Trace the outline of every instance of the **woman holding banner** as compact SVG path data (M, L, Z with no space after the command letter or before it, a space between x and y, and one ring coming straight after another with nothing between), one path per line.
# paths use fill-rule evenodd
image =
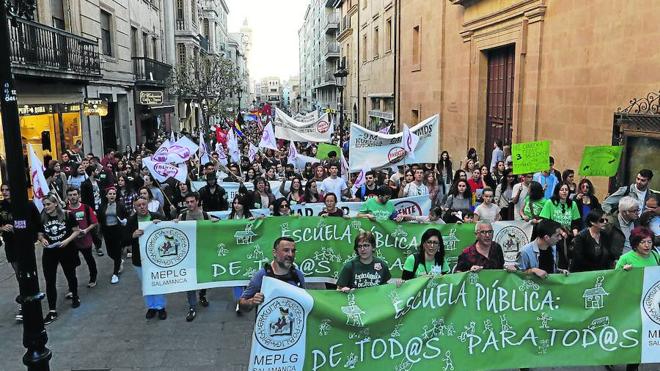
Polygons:
M293 179L291 179L290 189L287 191L285 188L286 181L284 179L281 183L279 189L280 193L286 198L290 205L294 205L304 203L304 194L302 186L302 180L299 175L295 175Z
M318 185L317 180L311 179L306 182L304 197L304 202L309 203L317 203L323 201L323 196L319 193L318 189Z
M324 199L325 207L319 214L319 216L328 216L343 217L344 213L342 209L336 207L337 203L337 196L331 192L326 194Z
M408 256L404 263L402 275L402 280L407 280L424 275L437 275L450 273L450 269L445 258L445 252L444 245L441 233L436 228L431 228L424 232L421 238L421 242L417 253Z
M463 218L463 215L470 211L472 204L472 200L470 188L467 182L463 180L458 180L454 187L451 189L443 208L444 212L443 220L447 223L454 223L461 222Z
M357 257L345 264L340 273L337 282L337 290L344 292L350 292L352 289L370 287L386 284L392 277L386 262L378 258L374 257L374 250L376 247L375 235L368 231L363 231L356 237L354 248Z

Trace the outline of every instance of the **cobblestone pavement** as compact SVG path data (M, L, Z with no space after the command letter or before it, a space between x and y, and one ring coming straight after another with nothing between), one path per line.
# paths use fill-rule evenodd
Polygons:
M95 371L106 370L118 371L139 370L159 371L216 370L231 371L246 370L250 351L250 338L254 317L253 313L238 317L234 314L231 289L210 289L208 295L211 305L206 308L199 308L197 318L191 323L186 322L187 306L185 293L168 294L168 319L163 321L157 319L147 320L136 274L128 260L119 285L110 285L111 260L106 256L96 258L100 272L97 286L91 289L87 288L88 275L85 261L78 269L79 289L82 305L76 309L72 309L68 301L63 298L66 291L66 281L60 269L58 276L58 319L47 327L49 348L54 352L50 363L52 371L75 370ZM17 306L14 301L18 289L12 270L1 251L0 266L0 337L2 345L0 349L0 371L26 370L20 361L25 351L22 345L22 326L13 320ZM586 371L605 370L605 367L578 367L569 370ZM660 365L646 365L640 368L645 371L660 370ZM617 366L615 370L625 370L625 366ZM44 299L43 308L47 312L47 305ZM46 290L42 278L41 289ZM560 368L551 368L543 370L560 370ZM39 257L39 273L42 277Z

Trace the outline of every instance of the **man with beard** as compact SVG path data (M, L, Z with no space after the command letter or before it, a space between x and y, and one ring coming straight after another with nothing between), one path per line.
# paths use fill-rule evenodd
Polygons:
M254 274L239 301L239 310L242 312L248 312L257 306L264 302L264 295L260 292L263 279L264 276L272 277L304 289L305 284L303 273L294 267L294 263L296 250L294 240L288 237L281 237L275 240L273 247L273 252L274 260L267 264Z

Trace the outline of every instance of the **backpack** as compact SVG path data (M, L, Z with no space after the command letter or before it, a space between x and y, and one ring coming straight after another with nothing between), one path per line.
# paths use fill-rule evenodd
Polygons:
M179 219L184 221L187 220L187 211L183 211L185 212L182 212L179 218ZM207 212L203 211L202 213L203 215L203 220L209 220L210 218L209 214Z
M292 266L285 276L276 276L274 272L270 263L265 263L264 267L266 274L266 276L278 279L285 282L293 282L297 287L301 287L302 285L300 278L296 271L296 268Z

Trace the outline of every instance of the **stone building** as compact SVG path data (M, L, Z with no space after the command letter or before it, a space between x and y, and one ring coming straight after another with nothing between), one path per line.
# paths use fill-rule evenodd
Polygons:
M660 8L645 0L617 1L500 0L446 0L442 1L406 0L396 6L401 27L398 33L396 78L397 84L396 123L414 122L439 112L442 120L441 148L450 151L457 163L471 146L476 148L481 158L488 160L495 138L510 143L549 139L559 169L577 169L584 145L631 144L625 150L620 182L630 182L640 167L658 168L659 112L643 108L654 120L639 120L632 115L644 101L657 104L660 81L660 56L649 47L660 34ZM617 114L619 108L625 110L631 100L642 97L627 113ZM605 192L604 177L595 186ZM643 153L631 154L642 147ZM659 180L653 179L657 189Z
M341 56L341 61L348 74L345 79L344 93L344 113L347 118L348 122L358 123L358 107L360 106L358 77L359 73L358 50L359 38L358 28L359 20L359 0L335 0L333 6L339 10L340 18L339 29L337 35L337 40L340 46Z

